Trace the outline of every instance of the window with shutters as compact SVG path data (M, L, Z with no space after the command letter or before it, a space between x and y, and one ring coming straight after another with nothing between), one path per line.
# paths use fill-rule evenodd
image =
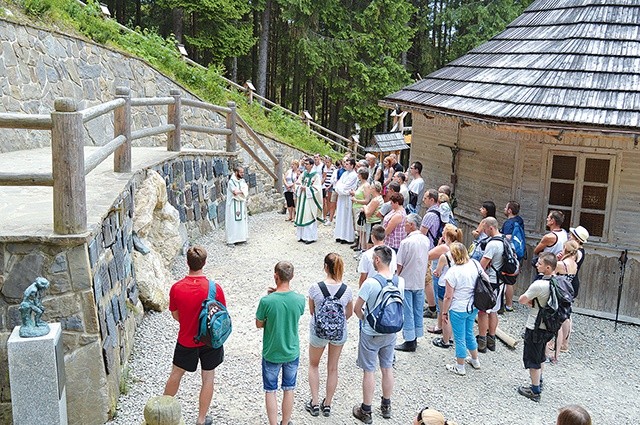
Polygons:
M601 240L606 239L607 234L609 211L615 166L615 156L609 155L582 153L576 154L565 152L550 152L549 165L547 215L550 210L561 210L565 215L565 220L562 227L567 229L581 225L588 229L590 235Z

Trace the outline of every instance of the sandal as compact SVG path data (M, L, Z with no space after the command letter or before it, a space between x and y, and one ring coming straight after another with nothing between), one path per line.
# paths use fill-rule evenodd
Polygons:
M446 349L451 347L453 345L450 343L448 344L444 342L443 338L439 337L441 338L434 338L432 341L433 345L440 348L444 348Z
M316 417L319 416L319 406L317 405L313 405L311 400L305 404L305 410L309 412L312 416Z
M328 417L330 416L331 410L331 406L329 405L325 405L325 400L324 398L320 405L320 408L322 411L323 416Z
M431 326L427 328L427 332L434 334L442 334L442 330L441 328L437 328L437 326Z

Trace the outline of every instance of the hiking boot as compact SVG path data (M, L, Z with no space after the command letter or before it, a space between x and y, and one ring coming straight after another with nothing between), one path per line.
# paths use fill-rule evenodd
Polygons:
M423 317L425 318L429 318L433 319L437 318L437 312L436 310L432 310L428 308L427 308L423 310Z
M383 418L386 419L390 419L391 417L391 404L381 404L380 409L381 407L381 413Z
M357 405L353 407L352 412L353 416L361 421L366 424L370 424L373 422L372 419L372 412L370 411L366 412L362 409L361 405Z
M496 337L495 335L491 336L492 335L487 335L486 342L486 348L491 351L495 351L496 347Z
M417 347L417 340L412 340L414 341L406 341L401 344L394 347L394 349L398 351L409 352L415 352Z
M523 385L518 388L518 393L532 400L532 401L539 402L541 397L540 393L534 393L530 386L528 385Z
M476 335L476 339L478 346L478 351L481 353L486 353L487 351L487 337L478 335L477 337Z

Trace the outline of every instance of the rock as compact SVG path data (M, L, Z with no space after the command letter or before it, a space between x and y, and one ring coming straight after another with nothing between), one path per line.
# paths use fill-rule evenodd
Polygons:
M133 263L135 268L136 278L139 293L139 297L146 310L164 311L168 306L168 292L166 288L170 281L168 272L164 265L161 257L157 252L153 251L146 255L143 255L135 250L133 253Z
M165 395L153 397L148 401L144 409L144 419L141 425L184 425L184 421L182 418L181 407L178 401L171 396Z

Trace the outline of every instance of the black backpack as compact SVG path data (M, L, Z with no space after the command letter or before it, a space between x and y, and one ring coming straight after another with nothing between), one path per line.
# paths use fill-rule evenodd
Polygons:
M495 305L497 301L497 297L489 280L485 278L476 260L469 260L474 263L478 271L474 288L473 306L480 311L486 311L492 309ZM467 310L471 310L468 307Z
M561 279L559 280L556 276L552 276L549 282L550 295L547 303L543 308L540 304L538 299L536 298L539 308L538 314L536 318L535 329L540 329L541 324L545 325L547 333L552 337L556 335L563 322L569 318L571 311L571 307L573 295L570 289L571 285Z
M444 227L444 223L442 221L440 212L437 208L433 210L429 211L424 215L431 213L435 214L437 216L439 223L437 231L435 235L432 234L430 229L427 230L427 235L431 240L434 247L438 244L438 242L442 236Z
M496 240L501 241L503 244L502 265L499 271L491 265L492 269L496 272L498 283L504 283L508 285L513 285L516 283L517 277L520 271L520 264L516 253L512 245L503 234L502 236L496 236L491 238L488 242Z
M343 283L334 296L330 294L324 282L319 282L318 285L324 297L318 309L314 314L315 324L315 333L317 337L331 341L339 341L343 339L346 320L345 312L340 300L348 287Z

